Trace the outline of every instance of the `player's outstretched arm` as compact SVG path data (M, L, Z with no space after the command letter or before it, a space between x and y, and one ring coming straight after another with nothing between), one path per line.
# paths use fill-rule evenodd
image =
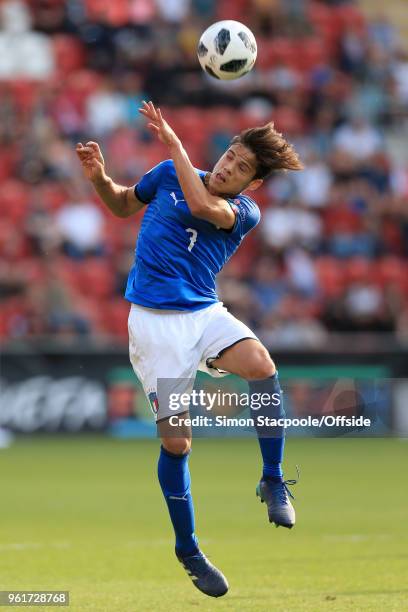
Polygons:
M104 203L112 212L116 216L124 218L133 214L144 207L146 205L136 198L133 187L127 187L116 184L105 172L105 163L99 145L95 142L90 141L85 145L78 143L76 147L76 151L83 168L84 174L87 179L91 181L96 191Z
M155 107L152 102L143 102L143 106L138 110L149 121L148 126L158 137L161 142L167 146L174 163L178 179L185 198L191 213L198 218L204 219L223 229L231 229L235 222L235 215L227 201L220 197L212 195L208 192L194 168L180 140L170 126L163 118L160 109Z

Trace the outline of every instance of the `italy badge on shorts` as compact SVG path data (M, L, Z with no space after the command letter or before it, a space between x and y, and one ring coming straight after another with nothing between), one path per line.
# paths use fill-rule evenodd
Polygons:
M157 415L159 407L159 404L156 392L149 392L148 397L151 409L154 414Z

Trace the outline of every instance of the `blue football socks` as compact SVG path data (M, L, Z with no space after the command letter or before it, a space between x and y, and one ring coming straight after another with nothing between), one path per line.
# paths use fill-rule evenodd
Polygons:
M192 498L190 484L191 486L190 474L188 465L189 453L182 455L174 455L162 447L158 463L158 476L162 491L166 501L176 537L176 553L180 556L188 556L198 553L198 542L194 532L195 527L193 502Z
M255 426L263 460L263 473L262 477L267 480L273 480L282 481L283 477L282 466L285 440L284 433L284 427L276 426L261 425L257 424L257 417L261 416L276 419L281 418L285 416L282 400L282 395L277 372L274 375L266 379L253 381L249 381L249 385L251 400L251 415L255 422ZM270 398L267 405L261 405L256 409L257 406L262 403L260 400L262 394L268 394Z

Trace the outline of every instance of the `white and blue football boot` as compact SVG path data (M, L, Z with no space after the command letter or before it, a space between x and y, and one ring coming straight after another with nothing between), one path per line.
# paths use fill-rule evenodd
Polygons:
M177 555L177 557L191 579L195 587L205 594L212 597L221 597L227 593L229 586L226 578L206 557L200 550L197 554L186 556Z
M274 481L267 479L261 479L256 489L256 494L260 499L262 503L266 503L268 512L269 522L274 523L277 527L282 526L290 529L295 525L296 519L295 510L289 498L295 499L287 486L297 484L298 480Z

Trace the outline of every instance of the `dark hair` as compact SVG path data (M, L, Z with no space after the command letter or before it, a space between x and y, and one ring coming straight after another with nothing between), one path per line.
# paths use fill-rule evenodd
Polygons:
M285 140L281 133L275 130L273 121L263 126L246 129L232 139L230 144L241 144L248 148L255 156L257 161L257 167L254 179L260 178L263 179L269 176L275 170L300 170L304 168L293 146Z

